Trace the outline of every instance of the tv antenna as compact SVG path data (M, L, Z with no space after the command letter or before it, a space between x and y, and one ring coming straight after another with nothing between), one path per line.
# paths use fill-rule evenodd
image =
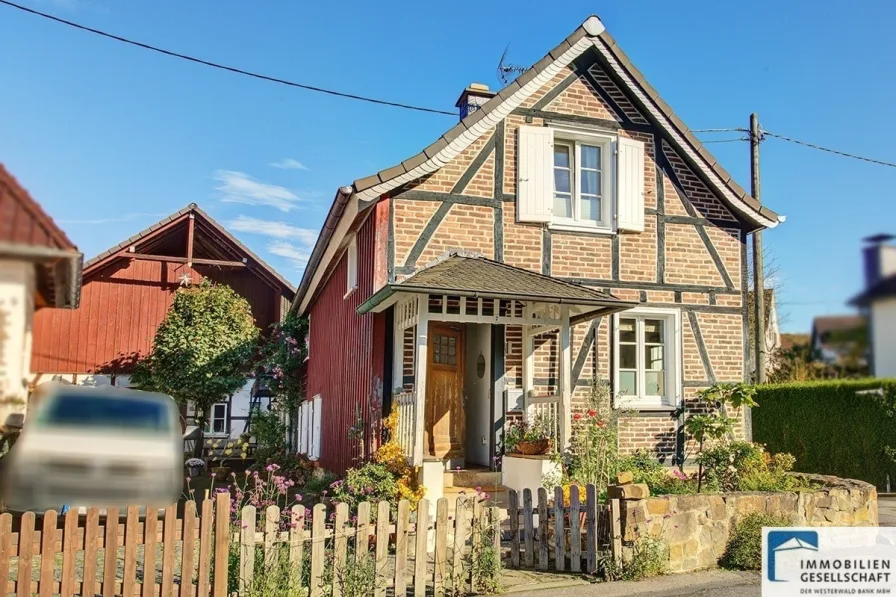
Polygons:
M529 68L521 65L507 64L505 62L511 44L508 43L500 59L497 69L497 75L504 85L508 84L519 75L527 71Z

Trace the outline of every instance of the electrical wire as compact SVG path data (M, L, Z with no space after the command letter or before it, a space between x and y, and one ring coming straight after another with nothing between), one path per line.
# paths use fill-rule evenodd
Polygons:
M791 138L764 130L759 134L775 138L792 143L834 154L870 163L896 168L896 163L888 162L845 152L836 150L811 143Z
M417 106L384 100L317 87L241 69L175 52L99 30L43 12L17 4L8 0L0 0L1 4L75 28L121 42L176 58L222 70L258 79L334 96L387 106L422 112L453 116L457 116L456 112L442 110Z
M713 140L701 141L702 144L720 143L741 142L745 141L749 141L749 138L741 137L742 138L731 139Z
M696 133L708 133L731 132L749 132L745 129L741 128L712 128L710 129L697 129L690 131Z

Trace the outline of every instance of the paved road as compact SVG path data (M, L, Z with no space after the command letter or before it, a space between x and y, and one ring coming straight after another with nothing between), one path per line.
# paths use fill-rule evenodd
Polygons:
M569 586L561 588L556 586L510 593L515 597L545 597L549 591L560 593L565 597L674 597L682 596L713 597L759 597L761 592L759 573L747 573L717 570L703 572L665 576L638 582L619 582Z

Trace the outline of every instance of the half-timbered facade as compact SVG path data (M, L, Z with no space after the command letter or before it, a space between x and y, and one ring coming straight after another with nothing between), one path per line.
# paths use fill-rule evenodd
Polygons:
M129 387L131 369L139 359L149 354L156 331L171 306L177 287L199 283L202 278L229 286L249 302L257 326L264 331L282 319L295 295L293 286L195 204L186 207L84 263L80 308L68 311L46 310L37 312L34 319L34 337L31 364L31 387L51 381L60 381L82 385L111 385ZM252 399L253 379L247 379L247 383L225 402L213 406L207 431L211 436L236 438L245 431Z
M444 468L490 465L501 452L501 433L509 417L548 414L556 423L554 433L560 445L569 441L572 414L585 403L592 378L609 381L616 406L634 413L620 421L620 450L649 450L668 463L684 457L683 419L697 407L695 392L716 382L743 380L746 366L747 235L756 230L775 226L784 219L751 198L722 168L631 63L596 17L591 17L569 37L499 94L473 84L459 99L461 122L425 150L400 164L339 189L293 306L311 317L308 395L322 411L317 450L323 465L340 471L368 453L377 440L376 417L393 406L401 411L401 439L412 464L436 461ZM355 425L368 431L363 437L346 433ZM748 421L741 421L740 433L749 434Z

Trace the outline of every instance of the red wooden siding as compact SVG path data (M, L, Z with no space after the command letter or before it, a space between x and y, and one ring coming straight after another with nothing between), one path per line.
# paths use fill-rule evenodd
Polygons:
M0 163L0 242L4 242L62 249L74 250L75 246L25 190Z
M376 441L381 411L383 345L374 346L374 318L372 314L358 315L355 309L371 295L376 258L376 217L368 217L357 232L358 262L358 288L346 298L347 261L344 254L311 306L310 360L308 370L308 397L321 396L322 416L320 465L328 470L341 473L369 456ZM348 434L360 413L365 436L364 441L350 440Z
M127 372L127 367L115 366L117 361L135 354L148 354L155 332L171 304L181 275L191 272L194 282L204 275L216 283L227 284L250 302L257 325L263 329L278 321L283 309L284 295L248 270L198 266L189 269L185 264L119 259L89 275L84 281L80 308L76 310L44 309L35 313L32 370L36 373L97 373L106 371Z

